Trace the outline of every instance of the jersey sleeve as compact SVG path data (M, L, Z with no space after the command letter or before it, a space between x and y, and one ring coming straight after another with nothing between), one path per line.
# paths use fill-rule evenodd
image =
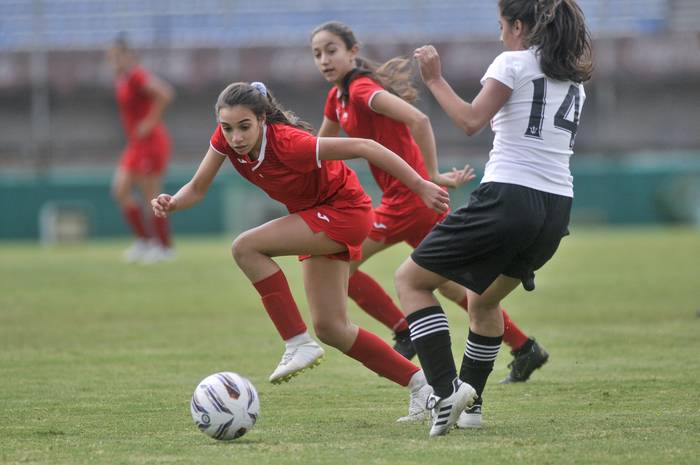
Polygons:
M371 105L372 100L376 94L385 90L383 87L368 77L362 77L352 82L350 86L350 98L355 104L368 109L374 111Z
M303 130L289 126L279 126L276 128L277 156L280 161L290 168L298 172L305 173L310 172L321 167L320 159L318 157L318 138L311 134Z
M328 93L327 96L324 109L324 116L330 120L338 123L337 111L336 96L337 91L336 87L332 87Z
M232 150L226 141L224 136L220 125L217 126L212 135L210 140L210 144L211 148L221 155L224 156L229 156Z
M480 81L483 86L487 79L493 78L512 89L516 89L516 83L518 79L519 72L522 68L521 64L514 55L507 52L504 52L495 58Z

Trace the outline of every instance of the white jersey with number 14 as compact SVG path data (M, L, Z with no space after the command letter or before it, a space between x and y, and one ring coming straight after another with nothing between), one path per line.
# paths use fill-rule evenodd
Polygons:
M494 141L482 182L500 182L520 185L546 192L573 197L573 181L569 167L569 159L573 152L574 141L585 97L585 92L582 84L569 81L559 81L548 78L543 73L535 49L505 52L498 56L489 67L481 81L482 85L489 79L495 79L513 90L512 95L491 121L491 127L495 134Z

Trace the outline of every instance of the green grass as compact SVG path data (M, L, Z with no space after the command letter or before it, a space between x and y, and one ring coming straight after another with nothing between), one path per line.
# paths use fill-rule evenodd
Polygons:
M228 249L230 238L179 239L179 259L173 264L144 267L122 265L118 257L126 242L101 242L43 250L27 243L0 243L0 464L421 464L697 464L700 453L700 319L695 315L700 306L700 232L683 229L624 229L574 230L554 259L538 273L535 293L518 290L504 303L513 318L551 352L550 362L526 384L502 386L496 383L507 374L508 351L503 348L486 390L484 428L476 431L455 431L446 437L428 441L426 425L395 424L394 419L405 413L408 398L405 390L382 379L331 348L323 365L286 385L274 386L265 381L283 353L281 344L251 285L233 264ZM189 415L189 398L196 384L209 373L232 370L249 377L260 391L262 415L255 429L237 442L219 444L198 432ZM393 292L392 273L409 251L398 246L364 266ZM465 313L451 304L446 304L457 358L462 351L468 322ZM292 258L281 261L306 316L298 263ZM352 306L351 319L389 339L389 332Z

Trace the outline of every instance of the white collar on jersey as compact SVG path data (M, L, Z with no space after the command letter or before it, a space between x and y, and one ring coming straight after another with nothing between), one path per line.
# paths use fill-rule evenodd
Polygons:
M258 158L257 163L252 169L254 171L258 169L261 165L264 160L265 156L266 143L267 131L267 127L265 123L263 123L262 134L262 138L261 145Z

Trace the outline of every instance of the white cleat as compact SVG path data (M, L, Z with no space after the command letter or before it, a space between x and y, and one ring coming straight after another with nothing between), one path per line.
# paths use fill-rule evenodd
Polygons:
M269 381L274 384L279 384L283 382L287 382L308 368L311 369L320 364L324 354L324 350L315 341L311 340L302 344L290 346L287 347L279 364L269 378Z
M408 415L397 419L397 422L420 422L430 418L430 411L426 408L427 400L433 392L432 387L426 383L422 386L416 389L411 391L410 396L408 410Z
M461 413L457 422L457 427L461 429L474 428L480 428L482 424L482 404L475 404Z
M136 239L132 245L123 252L122 256L122 260L127 263L134 263L142 260L145 255L149 252L152 246L150 240L146 239Z
M455 425L461 413L467 408L472 406L478 397L472 386L457 379L453 381L454 390L452 395L442 399L434 394L430 395L426 407L432 411L433 420L429 435L431 437L446 435Z
M146 265L153 264L161 262L166 262L173 261L176 256L174 249L171 247L165 247L161 245L157 244L152 244L150 248L143 255L140 260L140 263Z

